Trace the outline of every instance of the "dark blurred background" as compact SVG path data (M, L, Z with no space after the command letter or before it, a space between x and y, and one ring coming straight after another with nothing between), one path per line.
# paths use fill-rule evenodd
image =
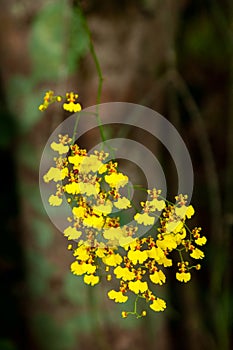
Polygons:
M0 307L0 350L90 350L128 350L151 349L164 350L183 349L198 350L202 349L225 350L232 348L232 327L233 299L232 291L233 157L233 4L231 0L108 0L58 1L1 0L0 23L0 140L1 182ZM83 107L96 104L98 76L91 53L85 20L88 24L104 78L101 102L124 101L145 105L159 112L171 121L185 141L193 162L195 181L192 202L197 212L191 224L201 226L208 240L201 271L194 273L191 283L180 285L171 274L164 294L169 308L162 314L151 313L143 320L121 319L120 313L121 307L108 302L101 285L93 288L83 285L82 280L69 273L69 264L73 260L66 248L67 242L49 221L41 202L38 184L38 170L42 150L52 131L67 116L55 107L45 113L40 113L37 108L46 89L52 89L61 94L70 90L78 91ZM170 174L168 179L171 189L175 178L165 157L164 166Z

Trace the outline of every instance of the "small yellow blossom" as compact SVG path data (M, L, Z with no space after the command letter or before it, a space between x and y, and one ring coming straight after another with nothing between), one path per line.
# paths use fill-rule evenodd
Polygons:
M84 278L84 282L87 284L89 284L93 286L97 284L98 284L99 280L99 276L96 276L92 274L88 275L85 275Z
M123 303L127 301L128 300L128 296L122 295L124 294L120 291L119 291L112 290L108 292L108 297L116 302Z
M69 150L69 146L67 145L65 145L61 143L52 142L50 146L53 150L57 152L61 155L63 154L67 154Z
M196 247L190 255L192 258L197 259L203 259L204 257L204 253L200 250L197 248Z
M166 305L165 301L159 298L155 298L157 299L153 300L152 304L150 304L150 308L155 311L159 312L160 311L164 311L166 307Z
M81 194L86 194L88 196L92 196L92 195L96 197L100 190L100 186L99 183L91 184L93 183L87 182L89 183L80 182L79 185L79 190Z
M127 176L122 174L123 173L113 173L109 175L105 175L105 180L110 186L110 187L118 189L119 188L125 186L128 182L128 178Z
M155 218L150 216L146 213L137 213L134 217L135 221L136 221L140 224L142 224L146 226L151 225L153 225L155 221Z
M144 282L143 282L139 280L138 280L134 282L132 281L130 281L128 285L129 289L135 293L136 294L140 293L139 292L143 293L144 292L148 289L148 285L146 281Z
M52 180L55 182L61 181L63 176L64 176L64 175L61 170L62 169L54 168L56 167L51 167L48 171L44 176L43 178L46 183L50 182Z
M79 188L79 184L75 182L72 182L72 183L65 185L65 188L64 189L66 193L71 194L78 194L80 192Z
M106 200L104 204L94 205L93 208L93 213L97 215L101 215L104 214L106 216L112 212L112 202L110 200Z
M74 102L70 102L68 103L64 103L63 106L64 110L71 112L80 112L81 110L81 105L78 103L75 104Z
M169 249L167 250L172 250L176 248L177 246L177 244L173 236L169 235L170 236L165 236L164 239L160 240L158 239L156 242L157 246L161 248L161 249L165 251L165 250Z
M127 267L123 268L121 266L117 266L114 270L115 276L116 274L117 279L122 279L124 281L129 281L134 279L135 278L135 274L128 269Z
M163 285L161 284L165 283L166 279L166 277L163 272L164 271L158 270L160 271L156 271L152 274L150 274L150 279L153 283Z
M52 206L60 206L62 203L62 198L59 197L54 195L51 195L49 198L49 204Z
M86 214L87 209L84 207L80 206L78 207L74 207L72 210L72 211L75 217L76 216L78 218L84 218Z
M73 273L73 274L77 275L81 275L85 273L83 270L82 265L80 264L76 261L72 263L71 266L71 270Z
M102 258L105 256L105 250L103 248L99 247L97 248L95 253L97 257ZM106 267L106 272L110 271L109 270L109 268L107 265Z
M97 229L101 229L103 227L104 223L104 219L101 215L100 217L92 215L88 215L87 217L84 217L83 222L84 225L90 227L96 228Z
M122 311L121 316L122 314L122 318L127 318L128 317L128 313L126 311Z
M181 231L182 231L184 223L180 221L173 221L166 224L166 231L169 233L174 232L172 233L177 233Z
M92 155L92 154L88 157L83 157L83 158L80 164L79 169L80 173L85 174L92 172L96 173L102 166L103 165L101 161L100 161L96 155Z
M200 237L195 240L195 242L196 244L201 246L206 244L207 240L205 236L201 237Z
M142 264L146 259L147 261L147 257L148 259L147 251L143 250L145 251L141 251L137 249L135 251L131 250L129 250L128 254L128 258L132 261L134 265L138 263Z
M107 166L107 164L103 164L98 170L98 173L101 174L105 173L108 169Z
M126 237L120 237L119 240L119 246L123 247L126 251L127 249L129 244L131 244L135 239L130 236Z
M68 240L72 240L79 239L82 233L81 231L77 231L77 229L73 227L70 226L68 227L64 230L64 236L68 238Z
M156 210L160 211L164 209L165 207L165 201L163 200L154 199L151 201L149 201L150 206L152 206L152 210L154 211Z
M175 211L176 215L180 216L182 219L185 215L189 220L193 215L194 213L194 209L192 205L189 205L187 208L184 204L184 206L178 207L175 208Z
M181 282L185 282L185 283L189 281L191 278L191 273L189 272L177 272L176 275L176 279L180 281Z
M71 264L71 270L74 274L79 275L81 275L85 273L92 274L96 271L96 266L91 264L85 263L79 263L76 261Z
M76 169L77 168L78 168L85 157L85 156L77 154L76 155L70 156L68 157L68 161L69 163L74 165Z
M39 107L40 112L41 111L45 111L51 103L53 103L56 99L56 97L54 97L54 91L50 90L45 93L43 105L42 103Z
M122 258L120 254L116 253L118 254L111 253L113 254L111 254L107 256L103 257L102 261L103 261L105 265L113 266L117 266L118 265L122 262Z
M149 258L155 259L157 262L161 259L164 258L165 254L164 256L164 251L159 247L153 247L149 250L147 250L147 254Z
M85 245L81 245L81 246L76 249L75 248L74 255L74 256L83 261L85 261L89 259L89 254L87 250L87 247L83 246Z
M131 203L130 202L126 197L121 197L123 198L119 198L115 203L114 201L114 206L119 209L126 209L131 207Z
M157 262L159 265L163 265L164 267L168 267L172 266L172 259L168 259L164 254L164 257L159 259Z
M122 235L122 228L120 227L110 227L112 228L105 229L103 234L104 238L108 239L109 240L114 240L119 239Z
M77 97L78 99L78 94L75 94L72 92L68 93L67 92L66 96L68 103L64 103L63 105L63 109L70 112L77 112L81 111L81 106L80 104L76 102Z

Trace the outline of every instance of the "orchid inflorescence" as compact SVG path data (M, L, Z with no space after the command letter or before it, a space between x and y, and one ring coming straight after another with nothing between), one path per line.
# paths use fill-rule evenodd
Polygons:
M201 227L188 228L186 221L194 215L194 209L192 205L188 205L188 196L181 194L175 197L175 205L163 198L160 190L154 188L145 190L148 199L140 204L140 210L136 209L128 193L131 185L128 176L120 172L118 163L113 159L109 159L109 154L104 150L96 150L90 154L86 149L82 149L67 135L58 135L58 142L52 142L50 146L55 153L54 164L43 177L44 182L54 182L56 186L56 192L51 194L48 200L50 205L54 207L61 206L64 200L69 204L71 211L71 216L67 218L67 226L63 233L69 242L68 249L73 252L75 260L71 265L71 270L74 275L82 276L85 283L93 286L99 283L104 279L109 282L113 280L118 281L118 288L108 290L108 297L118 303L125 303L132 295L136 295L134 311L122 311L123 319L131 313L138 318L146 316L146 311L137 312L137 303L139 298L147 302L153 311L164 311L166 307L166 302L155 294L153 285L163 285L166 281L166 268L172 267L174 258L171 253L175 251L178 257L176 280L187 283L191 278L191 269L199 270L201 266L190 261L204 258L204 253L198 248L206 243L206 237L201 236ZM71 92L66 94L66 100L63 104L63 108L71 112L77 112L81 110L81 106L77 101L78 95ZM61 102L64 98L54 95L53 90L45 94L44 103L38 108L43 112L52 102ZM121 210L134 209L133 219L125 225L121 221ZM150 230L150 234L140 235L141 229ZM160 223L159 227L155 225L158 219Z

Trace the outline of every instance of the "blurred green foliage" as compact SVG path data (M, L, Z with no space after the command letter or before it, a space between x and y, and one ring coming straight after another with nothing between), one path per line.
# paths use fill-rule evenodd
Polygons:
M42 98L35 87L47 81L47 89L49 89L49 85L67 77L74 72L78 67L80 59L85 56L88 51L90 43L88 34L85 27L83 14L78 7L73 7L66 1L60 0L58 1L49 3L44 6L32 22L28 47L31 65L29 76L18 75L13 77L9 82L7 93L9 107L13 114L17 109L18 119L18 132L24 133L30 131L43 116L37 107L40 103Z

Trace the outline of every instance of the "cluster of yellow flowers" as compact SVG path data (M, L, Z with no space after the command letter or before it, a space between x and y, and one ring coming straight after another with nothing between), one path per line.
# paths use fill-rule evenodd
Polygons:
M81 111L81 105L76 101L78 98L78 94L76 94L72 92L68 93L66 93L66 102L63 103L63 109L70 112L77 112ZM63 99L63 97L59 95L55 96L54 93L54 91L50 90L45 93L45 94L43 103L39 106L39 110L41 111L45 111L49 106L50 105L55 102L61 102Z
M67 135L58 135L58 142L52 142L50 146L57 155L54 159L54 166L49 169L43 178L46 183L52 181L56 183L56 193L51 194L49 200L50 206L60 206L65 199L71 207L72 216L67 218L67 227L64 231L64 235L70 241L68 249L73 251L74 261L71 265L71 271L76 275L82 275L85 283L93 286L100 282L103 277L106 281L118 280L118 286L108 292L108 297L118 303L125 303L131 295L136 295L134 311L122 311L122 318L134 313L137 318L146 316L146 311L137 312L137 301L140 297L145 300L153 311L164 311L166 304L164 300L155 295L153 285L163 285L166 281L166 276L164 270L174 264L170 253L176 250L179 260L176 277L180 282L188 282L191 278L191 269L200 269L200 264L191 264L191 259L203 259L204 253L197 247L206 244L206 238L200 234L201 228L196 227L190 230L185 222L195 213L193 207L187 204L187 196L181 194L175 198L177 203L173 204L162 198L160 190L154 189L147 190L147 200L141 203L141 210L136 210L134 205L123 189L130 185L128 176L119 171L118 163L108 159L108 153L102 150L89 154L86 149L82 149L76 144L72 143L72 139ZM121 224L121 211L135 208L132 220L129 224ZM140 232L142 228L150 229L150 235L141 236ZM160 226L156 228L155 224L158 217L160 221Z

